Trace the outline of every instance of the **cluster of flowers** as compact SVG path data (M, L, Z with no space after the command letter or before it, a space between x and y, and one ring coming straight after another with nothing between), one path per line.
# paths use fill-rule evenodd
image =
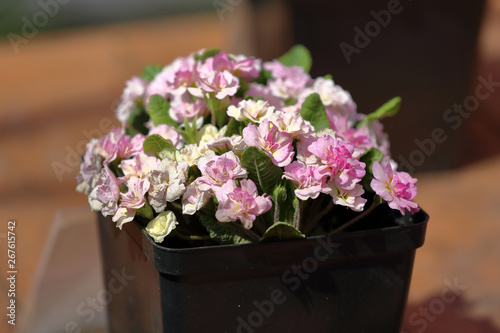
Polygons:
M328 77L313 78L300 66L288 66L277 60L263 62L258 59L211 50L203 50L177 60L163 68L153 68L153 75L132 78L127 83L115 115L123 125L103 137L89 141L77 180L77 190L88 195L92 209L112 218L119 228L139 214L151 220L146 229L158 243L176 228L178 217L171 211L192 215L210 206L217 222L239 222L244 229L250 230L259 216L277 209L277 199L264 192L258 178L251 177L241 157L249 147L255 147L268 156L273 165L281 169L283 182L289 182L297 201L315 200L322 194L330 196L333 204L347 207L357 212L363 211L367 202L366 192L373 192L401 213L418 211L418 206L413 200L416 194L416 180L405 173L396 171L397 164L390 157L388 140L378 119L367 119L366 115L358 113L350 94ZM144 151L147 138L159 136L170 143L159 152ZM141 124L143 129L135 130L132 125L134 116L142 113L149 120ZM361 158L371 149L377 151L381 157L369 164ZM164 106L163 113L151 109L153 100L158 101L159 95ZM319 97L319 109L308 113L313 95ZM361 184L368 171L370 176L368 189Z

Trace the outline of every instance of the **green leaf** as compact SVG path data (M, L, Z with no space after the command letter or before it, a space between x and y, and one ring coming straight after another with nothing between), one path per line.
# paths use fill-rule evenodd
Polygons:
M259 76L254 82L259 84L266 85L268 80L271 79L271 75L270 71L268 71L263 69L259 72Z
M228 137L229 137L236 134L238 135L242 135L242 131L245 127L245 123L237 120L233 118L228 122L226 133L225 131L225 136Z
M291 225L287 223L283 222L277 222L267 229L261 240L261 242L281 241L284 240L302 239L305 238L305 235Z
M169 115L169 110L170 106L169 102L159 95L155 94L150 98L148 106L148 111L151 118L155 126L162 124L165 124L176 127L179 125L174 121L173 121Z
M205 62L206 59L212 57L213 57L221 52L221 50L217 48L208 48L200 55L196 55L195 58L196 60L200 60L201 62Z
M268 194L272 194L274 186L280 182L284 171L279 167L273 164L270 157L265 153L257 148L252 146L245 149L242 155L241 162L242 166L248 171L248 178L252 180L256 185L260 194L266 193Z
M163 156L169 153L173 154L177 150L172 143L164 138L158 134L152 134L145 138L143 145L143 149L145 153L153 152L157 157L161 155Z
M129 128L133 131L143 134L147 134L149 130L148 129L145 125L145 123L149 121L150 118L147 112L141 107L135 107L132 111L129 117L128 122Z
M176 131L183 136L187 144L196 144L198 141L198 129L196 126L197 120L197 116L195 116L195 118L190 122L185 116L184 121L184 127L182 128L177 128Z
M324 106L318 93L311 93L305 100L302 105L300 112L301 116L306 120L310 121L314 127L316 131L326 128L330 128L330 123Z
M304 46L299 44L294 46L286 53L277 59L284 65L287 66L299 66L303 68L306 73L308 73L311 67L312 63L312 58L308 49Z
M246 233L243 229L243 227L233 222L221 222L217 221L213 215L206 214L198 211L200 222L205 228L209 233L210 237L218 243L222 245L233 244L240 244L251 243L251 239Z
M374 147L372 147L366 151L364 155L360 157L360 161L366 164L365 171L366 169L366 173L361 181L361 185L364 187L365 191L372 191L370 184L373 177L372 168L375 161L381 162L383 157L383 153L378 149Z
M246 91L248 91L249 87L248 81L247 80L243 78L239 78L239 84L240 86L237 92L236 91L236 96L242 98L245 96Z
M365 117L356 127L359 128L363 124L374 121L375 120L393 116L396 115L400 108L401 102L401 97L397 96L385 103L376 110Z
M242 99L247 100L252 100L257 101L261 100L266 101L266 99L260 96L259 97L249 96L251 95L247 95Z
M148 81L149 82L153 81L153 80L157 74L161 72L163 68L159 65L155 64L150 64L145 67L141 75L141 77Z

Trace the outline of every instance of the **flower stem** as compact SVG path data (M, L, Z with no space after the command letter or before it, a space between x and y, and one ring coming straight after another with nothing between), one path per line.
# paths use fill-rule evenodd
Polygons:
M214 104L215 97L213 94L207 93L204 97L207 106L210 112L211 116L211 124L215 126L216 124L216 108Z
M344 230L355 223L362 219L372 212L379 204L380 203L374 202L368 209L363 212L352 219L331 232L330 234L333 234L338 233Z
M332 209L335 204L334 205L333 201L330 201L329 203L319 214L315 215L314 219L308 224L307 228L304 229L304 234L307 235L310 233L321 219L322 218ZM312 212L314 215L314 210Z
M259 242L261 237L257 234L251 230L249 229L244 228L242 224L241 226L242 228L248 235L249 236L254 240L257 242Z
M295 208L293 219L293 227L300 231L301 225L302 208L303 208L302 202L299 198L297 201L297 204Z
M150 220L151 220L154 218L154 214L152 208L148 202L146 201L144 206L137 210L136 212L140 215Z
M169 208L177 210L180 212L182 212L182 205L180 203L174 202L170 202L169 201L168 206L172 206L170 207Z
M279 202L278 200L274 200L275 205L274 209L275 207L274 214L274 219L273 223L275 223L279 222L280 211Z

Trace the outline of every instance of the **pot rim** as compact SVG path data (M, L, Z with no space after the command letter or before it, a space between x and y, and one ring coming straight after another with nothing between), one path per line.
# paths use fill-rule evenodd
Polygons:
M159 273L176 276L221 271L246 270L255 270L271 266L282 267L297 264L320 253L327 258L320 261L320 265L332 265L350 260L367 260L377 257L390 261L396 256L403 256L414 255L416 249L424 244L426 228L429 217L425 211L421 210L413 215L414 219L411 224L335 234L315 236L304 239L259 243L223 245L183 248L170 248L158 245L154 241L138 223L126 223L123 228L128 236L142 251ZM327 256L325 250L329 252Z

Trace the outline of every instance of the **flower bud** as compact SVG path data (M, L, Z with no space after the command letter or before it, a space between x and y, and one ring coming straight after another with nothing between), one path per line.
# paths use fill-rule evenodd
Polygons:
M286 200L287 198L287 190L285 186L281 185L278 185L280 186L276 186L273 190L273 192L272 196L274 200L278 202L282 202Z

